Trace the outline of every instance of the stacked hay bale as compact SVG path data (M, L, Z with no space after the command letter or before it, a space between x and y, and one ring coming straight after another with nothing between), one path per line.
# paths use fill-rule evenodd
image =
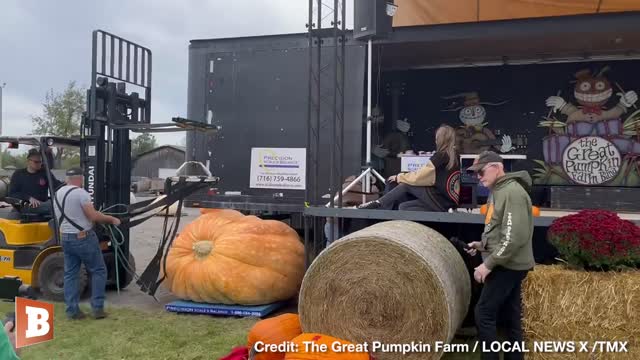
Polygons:
M612 272L591 272L580 270L572 270L560 265L538 266L528 276L523 285L523 303L525 336L532 350L534 341L589 341L591 351L595 341L613 342L618 341L628 341L627 348L628 352L612 352L580 353L578 344L574 354L562 353L548 353L532 352L528 354L528 358L549 360L570 358L575 359L640 359L640 292L640 271Z
M308 270L303 280L299 301L299 311L303 332L308 333L318 333L325 334L358 344L378 342L385 344L434 344L438 341L450 342L465 316L470 302L470 277L464 262L454 247L444 236L427 227L410 221L390 221L377 224L351 234L335 242L318 256ZM443 353L433 351L423 353L379 352L373 354L377 359L439 359Z

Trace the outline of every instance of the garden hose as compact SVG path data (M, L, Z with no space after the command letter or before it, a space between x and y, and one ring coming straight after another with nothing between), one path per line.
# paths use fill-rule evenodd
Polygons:
M124 244L124 235L120 229L114 225L108 224L103 226L108 230L114 249L115 257L116 285L118 294L120 294L120 283L119 264L121 261L124 266L125 271L135 279L139 278L133 269L131 264L125 256L120 246Z
M139 277L135 272L131 275L137 279L137 284L141 286L141 290L154 297L159 286L166 278L166 258L178 231L184 197L209 184L201 179L197 182L188 182L181 180L176 187L171 187L169 193L159 198L141 201L131 205L121 204L116 204L100 210L106 215L117 216L121 218L121 228L129 229L163 212L165 216L162 233L162 239L156 253L143 273ZM113 225L103 225L111 238L115 252L116 274L116 281L119 294L120 289L119 278L119 262L123 263L127 272L131 273L130 265L119 247L124 244L125 237L120 228ZM169 207L177 202L178 206L171 225L167 227L169 215ZM119 207L124 207L126 211L119 212L115 210Z
M118 295L120 292L120 280L119 264L122 263L126 272L141 285L143 290L148 292L153 296L157 288L164 279L157 280L160 268L166 271L166 263L161 260L165 259L172 242L171 239L177 232L179 221L174 220L168 228L168 213L169 205L165 205L161 210L138 221L141 222L160 213L165 212L165 216L162 233L162 240L158 248L158 252L152 261L148 269L140 277L136 274L121 248L124 243L124 235L119 227L111 224L104 224L102 225L106 230L114 247L116 272L116 284ZM128 212L117 212L112 210L118 207L122 207L129 208L124 204L116 204L106 208L101 211L104 215L125 217L131 214Z

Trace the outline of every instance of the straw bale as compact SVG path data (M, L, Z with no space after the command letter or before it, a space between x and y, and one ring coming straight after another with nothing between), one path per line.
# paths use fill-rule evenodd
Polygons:
M528 276L523 285L523 309L524 315L523 324L529 349L533 349L533 341L589 341L591 347L595 341L627 341L627 353L580 353L579 345L574 353L550 353L532 352L528 353L527 359L545 360L563 359L640 359L640 271L610 272L591 272L570 269L561 265L544 266L538 265Z
M417 223L406 221L390 221L377 224L346 236L335 242L319 255L309 268L304 278L300 292L299 311L303 331L309 333L322 333L358 344L378 342L385 344L433 344L437 341L449 342L464 319L468 310L471 294L469 273L461 256L447 239L432 229ZM432 349L432 353L375 353L376 359L439 359L441 355Z

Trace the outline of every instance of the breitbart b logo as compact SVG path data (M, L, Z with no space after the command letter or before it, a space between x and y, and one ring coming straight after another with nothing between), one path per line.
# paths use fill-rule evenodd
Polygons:
M16 321L15 327L16 341L16 347L19 348L44 342L52 340L54 335L53 323L54 309L54 305L47 303L19 297L16 297L15 305Z

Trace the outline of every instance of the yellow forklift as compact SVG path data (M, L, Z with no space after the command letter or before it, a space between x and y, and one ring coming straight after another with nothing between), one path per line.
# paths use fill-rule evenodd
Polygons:
M0 181L0 278L19 278L23 284L39 290L45 298L58 301L63 300L63 284L64 262L57 224L53 214L37 214L22 210L29 208L29 203L20 199L9 197L10 178L6 177ZM39 149L43 162L43 166L49 186L49 194L55 194L53 177L51 170L53 162L51 148L73 148L77 151L80 147L80 139L74 139L48 136L38 137L10 137L2 136L0 140L0 144L8 144L8 149L33 148ZM82 267L79 282L81 293L86 288L88 280L87 272ZM132 280L132 275L128 273L122 285L126 287ZM135 273L135 262L133 256L129 254L129 262L132 266L132 273ZM108 247L103 243L103 250ZM108 279L112 284L114 279Z
M53 158L51 148L70 147L78 149L85 179L84 188L90 193L96 210L115 212L123 223L117 227L96 226L108 273L108 285L124 288L136 279L142 290L153 296L164 278L160 278L162 262L178 229L183 199L193 193L214 185L218 181L201 162L185 162L175 175L165 180L165 192L160 197L130 204L131 172L131 148L130 133L190 131L194 130L211 133L220 129L203 121L173 118L171 123L151 123L151 51L139 45L101 30L95 30L93 34L93 44L91 88L87 90L87 107L82 117L79 138L65 138L52 136L32 137L0 137L0 143L8 143L10 148L26 147L39 149L48 181L50 198L55 194L52 178ZM0 206L6 210L0 220L0 298L10 298L26 286L39 291L47 299L61 302L64 298L64 258L60 241L58 220L53 214L37 215L19 211L27 205L23 200L7 197L9 184L6 178L0 181ZM135 261L129 250L131 228L155 216L162 210L166 211L162 239L155 256L142 274L138 277L135 270ZM168 225L169 207L177 202L179 206L172 223ZM87 288L88 276L83 267L79 286L82 291ZM115 49L130 49L132 56L112 53ZM127 84L143 90L142 94L126 91Z

